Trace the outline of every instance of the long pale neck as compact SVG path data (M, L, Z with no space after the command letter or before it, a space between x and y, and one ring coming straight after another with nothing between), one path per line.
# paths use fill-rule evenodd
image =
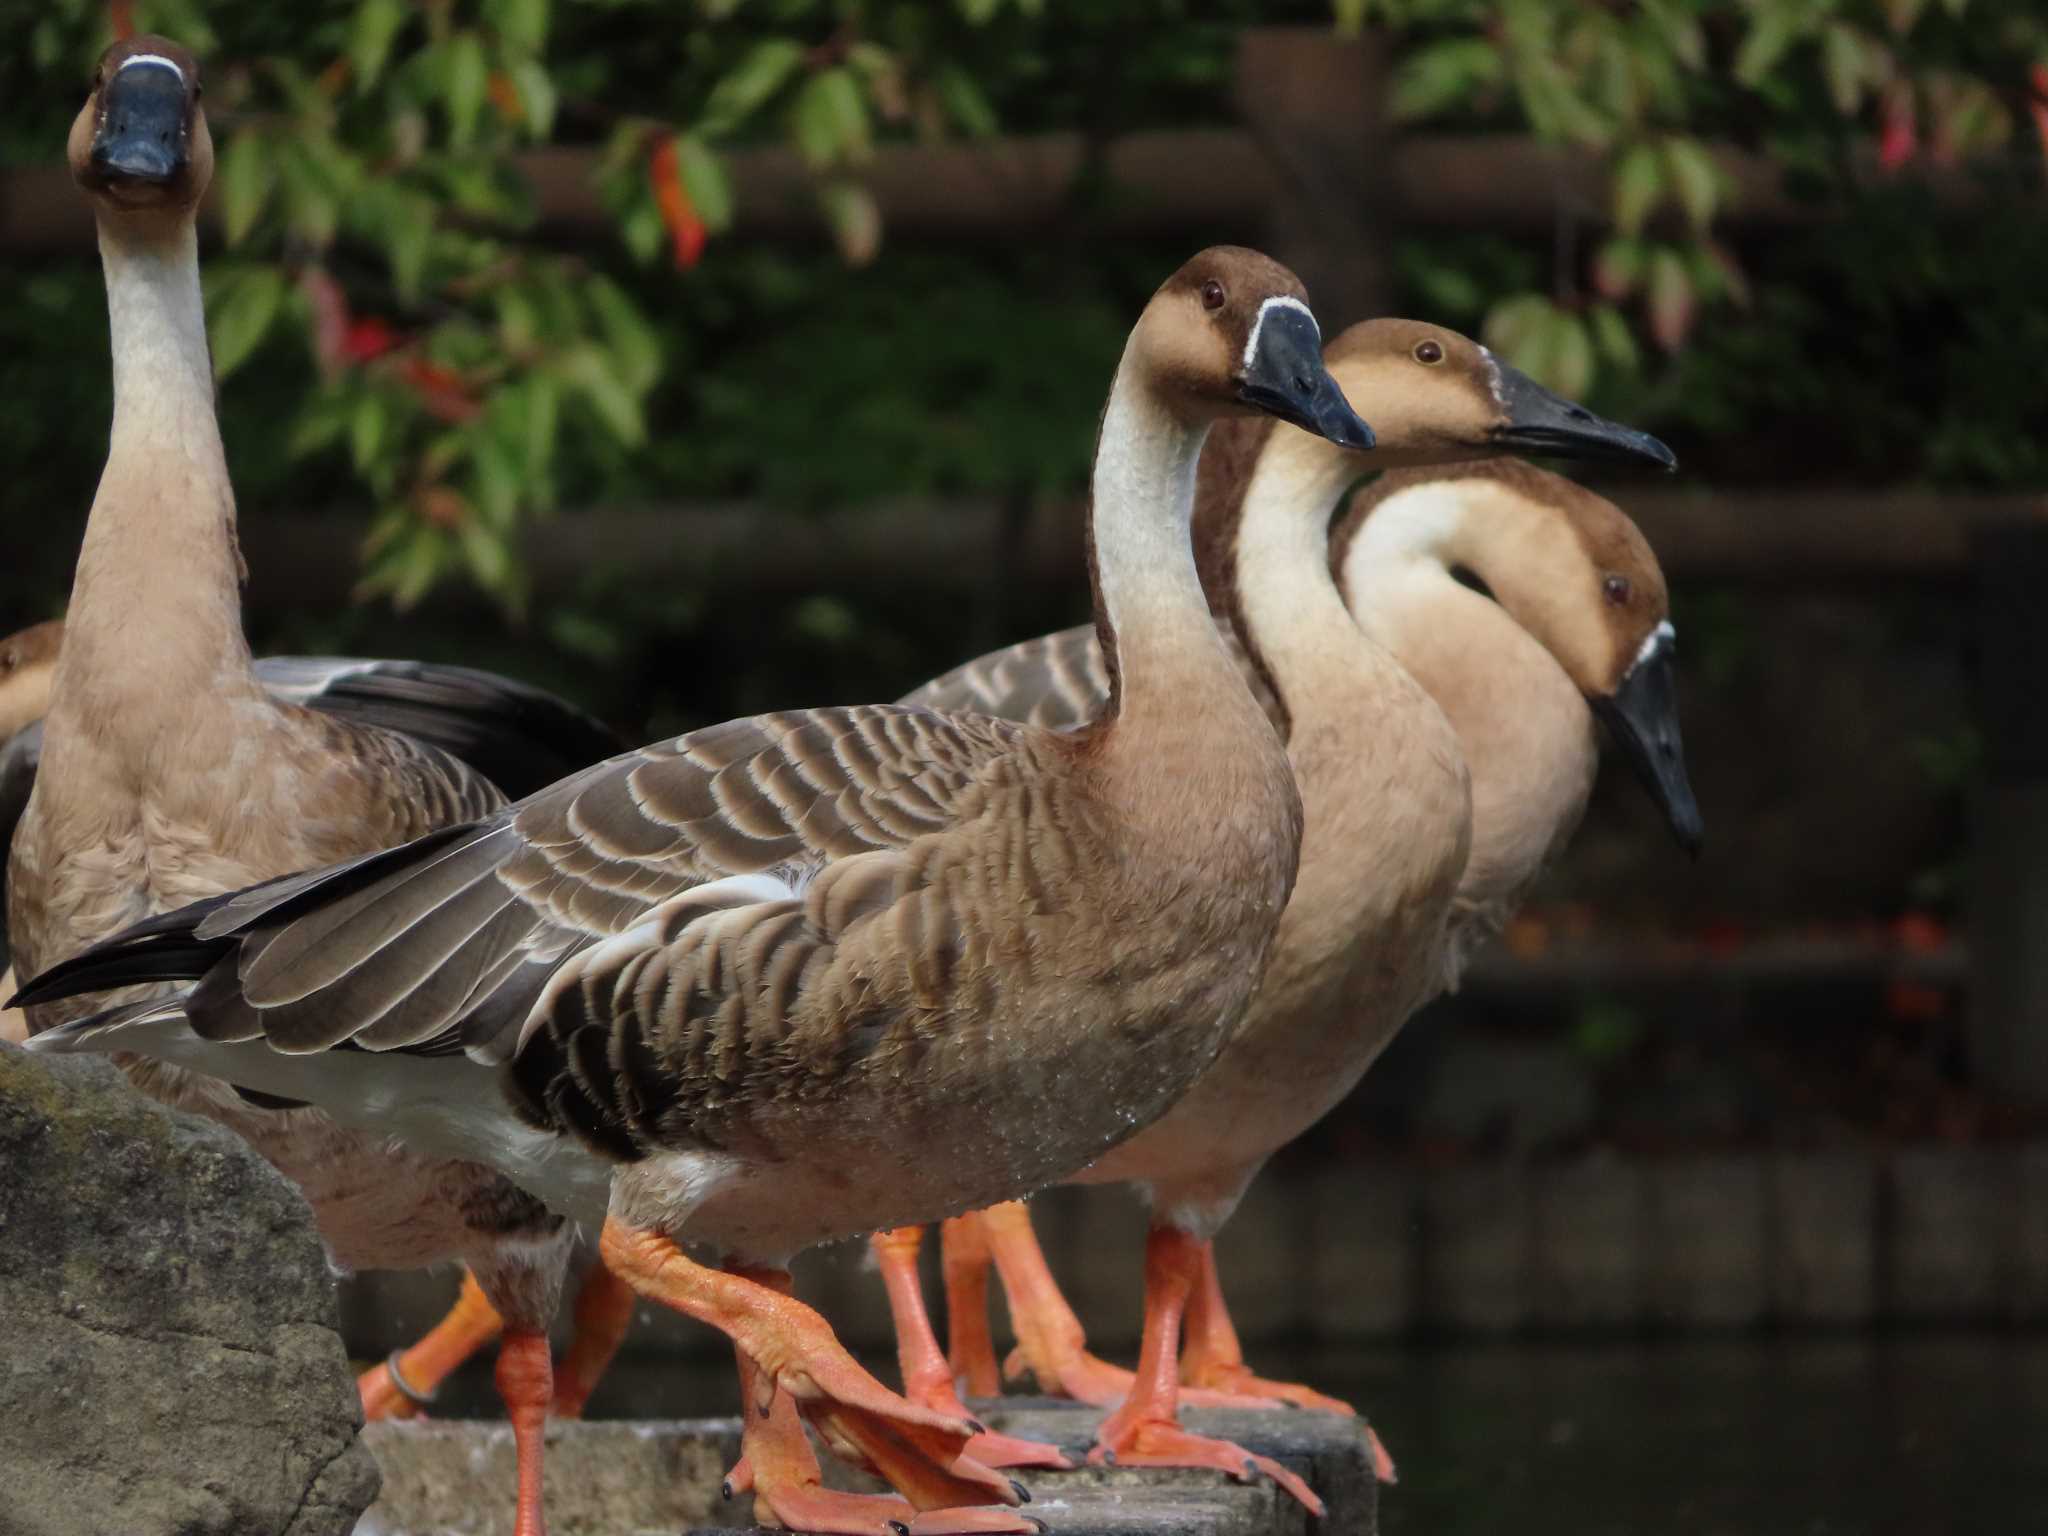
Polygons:
M1340 496L1359 471L1359 460L1325 441L1297 429L1283 427L1274 431L1251 473L1234 542L1235 603L1245 642L1279 697L1293 731L1315 716L1341 711L1348 716L1357 694L1373 688L1380 652L1359 632L1329 572L1328 526Z
M1503 606L1454 579L1445 560L1430 551L1426 539L1367 538L1370 522L1348 549L1341 577L1344 593L1360 627L1387 649L1436 701L1456 733L1472 779L1472 848L1458 887L1463 900L1481 908L1516 899L1580 817L1597 768L1597 743L1590 709L1561 665Z
M1105 411L1094 474L1090 532L1098 603L1098 629L1112 677L1107 717L1124 733L1199 732L1215 729L1216 713L1257 717L1260 731L1271 733L1224 647L1210 612L1195 564L1190 535L1196 472L1207 425L1187 423L1165 406L1127 354Z
M145 726L153 708L189 711L197 700L225 695L249 679L249 657L239 618L240 557L235 534L235 510L216 417L193 222L143 233L125 228L110 214L99 225L113 354L114 412L109 454L88 522L75 580L57 687L58 709L73 705L101 714L116 706Z

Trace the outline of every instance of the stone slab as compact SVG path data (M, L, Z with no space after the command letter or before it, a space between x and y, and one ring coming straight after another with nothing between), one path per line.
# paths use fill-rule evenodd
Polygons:
M551 1536L675 1536L678 1531L750 1530L751 1500L721 1501L719 1483L738 1450L738 1421L601 1421L551 1425L548 1434L548 1523ZM1057 1536L1304 1536L1312 1523L1301 1507L1269 1483L1240 1484L1208 1472L1081 1467L1070 1473L1029 1473L1033 1514ZM384 1472L384 1494L358 1525L356 1536L511 1536L514 1453L509 1427L497 1421L372 1424L363 1434ZM1250 1450L1273 1457L1308 1479L1330 1507L1317 1536L1375 1536L1377 1496L1361 1422L1327 1415L1279 1412L1190 1412L1185 1421L1198 1432L1232 1438ZM1085 1406L1032 1398L975 1403L976 1413L998 1431L1054 1441L1080 1461L1099 1415ZM832 1482L867 1487L839 1475L828 1461Z

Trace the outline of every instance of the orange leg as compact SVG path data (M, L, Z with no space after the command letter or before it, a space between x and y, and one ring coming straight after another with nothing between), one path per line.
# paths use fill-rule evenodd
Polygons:
M870 1240L889 1295L906 1397L918 1405L958 1419L971 1417L957 1394L950 1367L940 1349L925 1306L917 1265L923 1230L912 1225L876 1233ZM967 1454L987 1467L1043 1467L1069 1470L1073 1464L1054 1446L982 1430L968 1443Z
M588 1398L612 1361L631 1324L639 1300L632 1288L599 1263L591 1267L585 1276L576 1300L573 1335L557 1377L553 1412L563 1419L581 1419Z
M955 1379L963 1383L968 1396L987 1398L1000 1394L1001 1379L989 1323L988 1274L992 1259L987 1237L979 1212L945 1221L941 1229L942 1271L947 1300L948 1356Z
M694 1263L659 1233L628 1227L612 1217L604 1226L600 1248L604 1263L638 1292L726 1332L747 1364L741 1374L749 1429L760 1433L754 1419L771 1420L779 1397L787 1393L797 1412L841 1458L879 1474L926 1518L914 1523L922 1530L1032 1532L1036 1523L1004 1513L957 1506L1021 1503L1028 1496L1021 1486L963 1454L977 1427L965 1419L919 1407L883 1388L848 1355L821 1316L790 1297L788 1275L781 1271L714 1270ZM784 1495L773 1483L790 1464L787 1444L771 1435L770 1442L782 1459L773 1469L751 1444L745 1458L758 1501L766 1491L769 1509L780 1509ZM887 1536L871 1524L859 1529Z
M1132 1388L1131 1374L1098 1359L1085 1349L1085 1332L1049 1270L1022 1202L1007 1202L980 1212L987 1241L1000 1275L1019 1345L1005 1368L1013 1378L1028 1367L1044 1392L1106 1407L1122 1400Z
M1201 1244L1187 1233L1168 1227L1155 1227L1147 1234L1146 1303L1142 1349L1133 1393L1100 1424L1090 1461L1097 1464L1215 1468L1238 1480L1249 1480L1263 1472L1319 1517L1325 1512L1321 1501L1300 1478L1270 1458L1256 1456L1234 1443L1192 1435L1179 1425L1179 1343L1184 1310L1201 1274Z
M366 1421L418 1415L423 1404L433 1398L442 1382L478 1350L500 1334L504 1324L472 1275L466 1269L458 1299L445 1317L416 1344L369 1371L358 1380Z
M545 1536L543 1489L544 1430L552 1392L552 1374L548 1340L544 1334L507 1329L500 1347L495 1379L515 1434L518 1475L518 1500L514 1536Z
M1204 1388L1237 1397L1286 1402L1302 1408L1355 1417L1355 1410L1348 1404L1301 1385L1268 1380L1255 1375L1245 1363L1242 1348L1223 1295L1213 1241L1200 1245L1201 1271L1188 1304L1186 1316L1186 1344L1181 1358L1180 1379L1183 1387ZM1387 1484L1397 1480L1394 1464L1375 1432L1366 1426L1377 1479Z

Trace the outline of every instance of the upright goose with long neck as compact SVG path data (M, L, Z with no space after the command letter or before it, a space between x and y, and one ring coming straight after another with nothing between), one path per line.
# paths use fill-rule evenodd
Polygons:
M1457 334L1406 320L1353 326L1325 354L1333 375L1375 420L1376 449L1356 455L1268 423L1231 423L1205 453L1197 540L1210 599L1239 640L1286 736L1306 811L1302 869L1265 979L1230 1047L1173 1112L1069 1182L1135 1182L1152 1202L1143 1353L1136 1378L1095 1361L1036 1250L1022 1206L985 1213L973 1240L989 1244L1002 1271L1025 1356L1046 1388L1121 1407L1102 1426L1097 1451L1124 1462L1208 1466L1235 1474L1249 1463L1241 1447L1188 1435L1176 1423L1178 1342L1184 1307L1220 1317L1209 1244L1266 1158L1305 1129L1356 1082L1391 1031L1437 983L1446 915L1467 854L1466 772L1452 723L1340 596L1329 567L1328 517L1358 474L1374 466L1440 463L1524 448L1668 466L1664 446L1559 398ZM967 702L1055 726L1087 718L1103 697L1104 674L1082 629L999 651L929 685L910 699L961 708ZM932 1403L951 1402L950 1376L915 1297L915 1234L892 1232L876 1240L901 1330L905 1376ZM958 1341L986 1340L973 1326L974 1264L948 1253ZM1236 1392L1328 1403L1305 1389L1255 1380L1240 1369L1227 1384ZM953 1361L981 1391L995 1387L992 1355ZM1318 1503L1299 1478L1262 1465L1313 1508ZM1559 577L1552 563L1537 562L1528 579L1539 586ZM1033 1448L1002 1445L1024 1462Z
M199 277L195 215L213 163L196 59L170 40L143 36L108 49L68 140L70 168L94 208L106 282L114 367L114 415L107 462L88 520L43 730L41 769L13 841L7 886L8 932L21 975L45 968L144 916L288 872L370 852L500 808L505 800L482 776L425 742L276 699L253 668L240 621L235 505L217 423ZM521 1444L520 1536L539 1536L540 1436L552 1382L545 1330L557 1302L570 1234L560 1217L488 1166L417 1154L312 1110L239 1094L219 1080L142 1061L130 1071L147 1092L230 1125L301 1187L335 1261L350 1268L407 1267L463 1259L507 1323L497 1376ZM31 1033L61 1025L79 1009L38 1005L27 1012Z
M784 712L719 725L606 762L467 828L156 919L29 984L38 1004L141 979L198 981L178 998L131 1005L39 1038L39 1048L137 1051L320 1106L429 1154L489 1159L559 1210L601 1226L604 1261L638 1290L729 1333L747 1401L746 1460L758 1507L793 1529L1020 1528L1003 1512L937 1515L961 1504L1017 1501L1022 1489L963 1455L974 1426L890 1394L847 1357L823 1320L788 1297L785 1263L804 1246L1004 1200L1073 1173L1167 1110L1224 1045L1259 976L1295 875L1301 812L1287 756L1212 624L1189 538L1198 456L1214 419L1266 411L1357 449L1372 440L1323 367L1318 330L1293 276L1256 252L1216 247L1169 277L1139 318L1116 375L1098 445L1089 540L1109 698L1098 721L1074 734L895 705ZM822 1488L798 1416L905 1496L878 1502ZM717 1269L684 1258L679 1239L726 1256Z

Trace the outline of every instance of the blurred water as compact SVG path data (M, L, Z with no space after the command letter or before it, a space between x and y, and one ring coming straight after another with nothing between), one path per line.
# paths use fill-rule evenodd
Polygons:
M1401 1482L1382 1499L1382 1536L2041 1536L2048 1532L2048 1335L1982 1334L1832 1339L1747 1338L1659 1343L1463 1344L1255 1359L1268 1374L1296 1374L1359 1405L1372 1419L1401 1468ZM593 1416L694 1416L732 1412L732 1377L703 1359L672 1363L624 1358L591 1404ZM494 1411L486 1372L473 1365L451 1389L447 1412ZM886 1361L870 1361L886 1379L895 1379Z

